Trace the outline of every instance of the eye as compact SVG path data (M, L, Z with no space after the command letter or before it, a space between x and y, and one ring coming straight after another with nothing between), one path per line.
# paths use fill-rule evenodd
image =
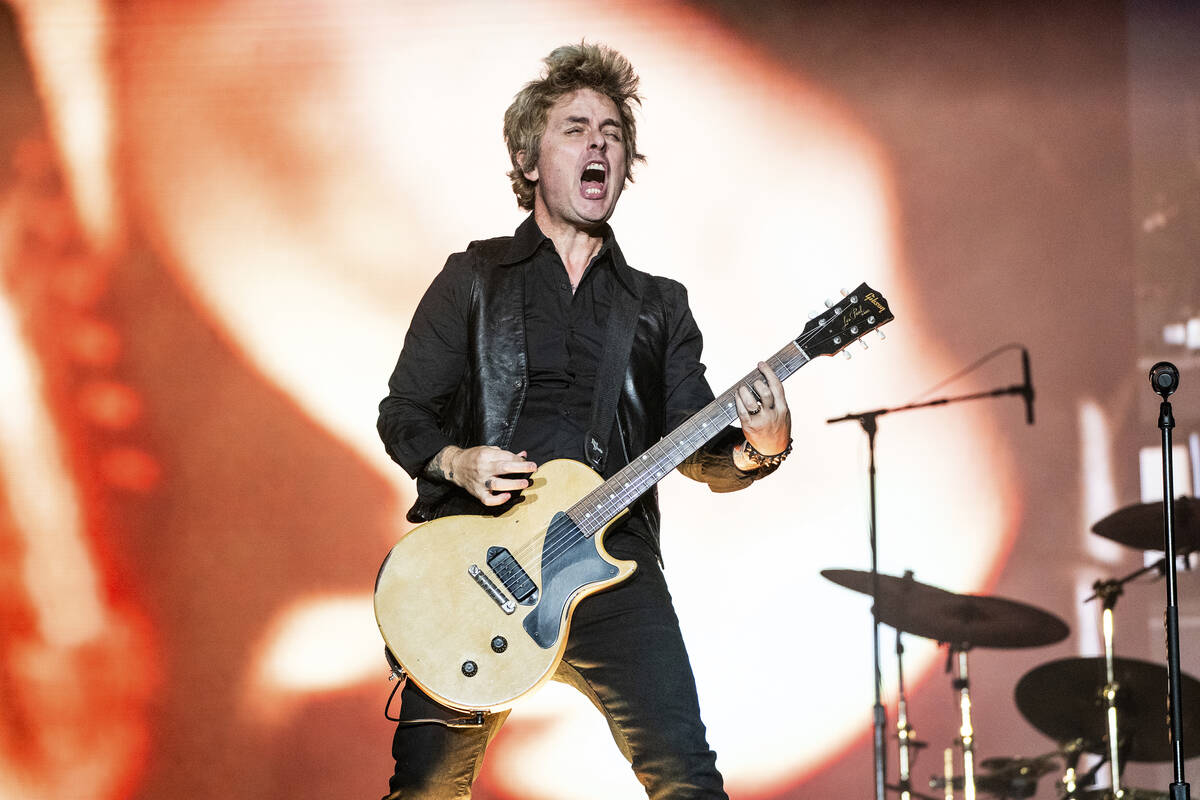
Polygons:
M570 126L565 132L568 134L580 133L582 130L582 128L578 126Z
M621 136L619 132L612 130L608 130L610 131L606 131L606 136L611 140L617 142L621 142Z

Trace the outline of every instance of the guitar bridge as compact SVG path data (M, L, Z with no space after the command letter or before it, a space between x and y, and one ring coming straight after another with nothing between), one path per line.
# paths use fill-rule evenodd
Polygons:
M525 570L506 548L498 547L490 547L488 551L487 564L518 602L524 605L531 605L537 602L537 587Z
M496 603L506 614L514 614L516 603L506 596L477 565L473 564L468 567L468 573L476 582Z

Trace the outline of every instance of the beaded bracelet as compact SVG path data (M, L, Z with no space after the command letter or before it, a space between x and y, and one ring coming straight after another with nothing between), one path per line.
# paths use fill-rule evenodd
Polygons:
M772 455L765 455L756 450L751 443L747 440L743 448L743 454L751 461L760 467L777 467L785 460L792 450L792 440L790 437L788 444L784 451L780 453Z

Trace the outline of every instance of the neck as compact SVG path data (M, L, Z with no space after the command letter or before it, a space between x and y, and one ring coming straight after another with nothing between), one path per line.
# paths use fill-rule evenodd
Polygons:
M572 285L577 285L586 269L603 244L603 222L591 227L582 228L565 221L552 218L541 204L536 204L534 211L534 218L539 228L552 242L565 267Z

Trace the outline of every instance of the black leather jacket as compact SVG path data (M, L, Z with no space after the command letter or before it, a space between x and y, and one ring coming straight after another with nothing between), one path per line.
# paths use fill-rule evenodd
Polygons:
M493 513L454 485L431 481L421 474L428 461L447 445L508 447L525 398L527 358L524 330L524 264L532 254L519 246L520 238L503 237L472 243L465 252L453 254L419 303L389 385L389 395L381 402L377 428L390 456L417 480L418 498L407 519L418 523L450 513ZM634 335L617 402L617 430L622 452L607 452L604 475L611 475L713 398L700 361L701 337L688 306L685 288L674 280L652 276L629 267L613 241L613 262L616 272L614 308L636 309ZM682 464L679 470L719 491L739 490L765 473L744 473L733 464L732 448L743 439L738 429L730 427ZM659 516L656 492L650 491L632 509L657 544ZM672 397L700 397L704 402L681 407L672 403ZM436 360L417 358L416 353L437 352Z

